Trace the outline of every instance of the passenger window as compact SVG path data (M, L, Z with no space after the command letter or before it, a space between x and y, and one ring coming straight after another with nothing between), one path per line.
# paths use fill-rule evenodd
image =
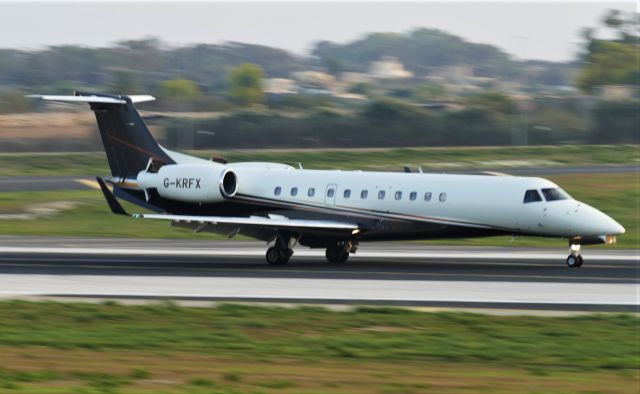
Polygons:
M343 196L345 199L350 198L351 192L351 190L349 189L345 189L343 193Z
M309 188L308 191L308 197L313 197L315 194L315 188Z
M362 190L361 193L361 199L366 199L368 196L368 190Z
M297 196L298 190L298 188L297 187L293 187L290 192L291 196Z
M428 202L431 201L432 195L432 193L430 192L426 192L424 195L424 201Z
M442 192L444 193L440 193L439 197L439 201L441 202L445 202L447 197L447 193Z
M332 198L334 197L335 193L335 189L331 188L327 190L327 197Z
M279 196L281 193L281 188L282 187L278 186L274 189L274 195Z
M402 192L400 191L396 191L395 196L394 195L395 200L401 200L402 196Z
M380 190L382 191L379 191L378 195L378 199L383 200L385 198L385 194L386 194L384 190Z
M410 199L410 201L415 201L417 198L417 192L413 191L415 192L411 192L409 197Z
M523 203L539 202L543 200L537 190L533 189L525 191L525 194L524 198Z

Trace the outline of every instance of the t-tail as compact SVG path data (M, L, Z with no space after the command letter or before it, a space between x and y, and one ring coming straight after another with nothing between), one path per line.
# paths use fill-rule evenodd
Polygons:
M161 164L175 164L174 160L163 150L153 137L135 107L134 103L152 101L156 98L147 95L133 96L89 93L76 91L73 96L55 96L45 95L31 96L47 101L70 102L85 102L90 104L90 108L94 111L104 148L113 177L122 179L135 178L138 173L146 168L151 161Z

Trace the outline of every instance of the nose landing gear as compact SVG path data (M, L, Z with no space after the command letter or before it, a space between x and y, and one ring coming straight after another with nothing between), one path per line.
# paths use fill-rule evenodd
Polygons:
M567 257L566 262L567 266L571 268L577 267L581 267L583 263L583 259L580 253L581 245L577 244L571 244L570 246L571 254Z

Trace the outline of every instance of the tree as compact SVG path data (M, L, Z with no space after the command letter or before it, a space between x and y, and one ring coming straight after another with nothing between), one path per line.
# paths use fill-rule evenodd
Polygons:
M586 41L583 57L585 64L578 76L577 83L582 90L590 92L598 86L615 84L630 85L637 84L640 77L640 71L638 67L638 52L640 48L640 40L636 21L638 14L632 13L627 16L616 10L610 10L601 22L609 29L615 31L618 38L607 40L596 38L594 29L585 30L582 35Z
M264 97L262 85L263 75L263 71L261 67L255 64L247 63L243 63L231 70L228 79L228 95L231 101L243 106L248 106L264 102Z
M112 92L116 94L134 94L141 93L136 80L132 72L123 70L116 70L113 76L112 88Z
M194 81L186 79L176 79L164 81L160 85L160 94L161 98L172 105L171 106L180 110L192 109L197 102L203 98L202 92Z
M488 91L469 97L467 101L469 105L482 108L492 112L504 115L510 115L515 112L516 106L513 100L509 97L501 93Z

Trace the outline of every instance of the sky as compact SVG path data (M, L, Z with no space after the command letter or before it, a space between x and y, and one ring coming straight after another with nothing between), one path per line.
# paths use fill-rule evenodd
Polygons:
M0 0L0 48L37 49L52 45L79 44L89 46L105 46L121 40L156 36L171 45L202 43L217 44L230 41L259 44L282 48L300 54L308 54L316 41L325 40L344 43L361 38L370 32L403 32L422 27L440 29L460 36L472 42L493 44L519 58L558 61L568 61L574 58L581 42L580 32L583 27L596 25L608 8L636 11L636 2L554 2L550 1L532 2L362 2L348 3L334 2L236 2L230 3L212 2L126 2L122 1L102 2L5 2Z

